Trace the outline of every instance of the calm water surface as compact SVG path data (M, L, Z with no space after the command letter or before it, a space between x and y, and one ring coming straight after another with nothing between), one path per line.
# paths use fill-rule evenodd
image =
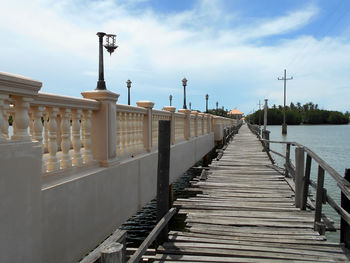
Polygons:
M340 174L343 176L346 168L350 168L350 125L300 125L298 126L288 126L288 134L284 136L281 133L281 126L268 126L267 128L270 132L270 140L287 141L292 141L297 142L306 146L316 153ZM330 175L326 173L325 176L325 186L329 195L339 203L340 203L340 192L335 182ZM339 225L339 216L332 208L327 205L323 211ZM271 144L270 148L276 151L281 152L285 155L286 147L285 145L275 144ZM317 164L312 162L312 172L311 177L315 182L317 179ZM339 241L337 234L332 233L327 235L329 240L337 242ZM291 157L294 163L295 147L291 147ZM278 164L282 164L283 162L279 157L274 156Z

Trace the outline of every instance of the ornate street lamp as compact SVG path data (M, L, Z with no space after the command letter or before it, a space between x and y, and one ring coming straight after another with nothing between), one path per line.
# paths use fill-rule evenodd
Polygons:
M216 115L218 115L218 104L220 103L216 102Z
M126 83L127 84L128 92L128 105L130 105L130 90L132 82L128 79Z
M187 109L186 102L186 92L187 80L185 77L182 81L182 82L184 89L184 100L183 109Z
M106 87L104 79L104 74L103 55L103 37L106 36L106 43L104 46L110 54L111 55L118 46L116 46L116 35L111 34L107 34L103 32L98 32L97 35L99 39L99 78L97 84L96 90L106 90Z
M173 99L172 95L169 96L170 106L172 106L172 97Z
M207 93L205 97L206 99L206 113L208 113L208 100L209 96Z

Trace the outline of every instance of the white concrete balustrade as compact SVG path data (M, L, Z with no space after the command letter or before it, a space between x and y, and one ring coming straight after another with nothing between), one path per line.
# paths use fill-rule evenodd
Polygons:
M77 98L48 94L39 92L41 86L40 82L13 75L1 73L0 106L0 141L26 141L33 140L37 141L42 145L43 159L43 173L52 172L73 167L77 167L93 162L93 152L91 140L92 117L93 111L99 111L101 106L98 99ZM140 153L157 148L158 140L158 120L172 120L172 144L207 134L213 131L213 126L220 123L224 128L233 124L234 120L221 117L214 117L209 114L199 113L195 111L181 110L177 114L174 107L166 107L162 110L153 110L153 102L139 102L139 107L117 104L116 109L116 128L115 132L116 142L116 156L121 158L133 157ZM9 137L9 125L7 121L10 115L13 120L13 136Z
M176 107L166 106L161 110L153 109L155 103L148 101L139 101L135 107L116 103L120 95L107 90L97 90L82 92L82 99L39 92L43 83L35 80L0 72L0 182L0 196L4 197L0 203L0 233L9 232L0 236L0 262L54 262L60 263L76 262L105 238L117 227L155 197L157 173L158 120L171 120L171 140L170 181L173 182L187 170L214 148L215 142L223 139L223 128L235 124L236 120L180 109L176 112ZM13 121L11 129L8 121L11 116Z

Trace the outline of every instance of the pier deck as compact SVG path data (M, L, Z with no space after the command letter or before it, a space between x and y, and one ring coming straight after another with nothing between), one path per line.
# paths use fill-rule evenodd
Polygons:
M155 262L185 261L190 262L329 262L348 262L341 246L337 243L327 242L325 238L313 230L313 213L306 211L301 211L294 206L294 193L284 178L273 166L258 139L243 125L239 132L225 150L223 157L218 161L211 163L206 179L191 183L194 190L203 192L195 197L186 199L179 199L173 204L179 208L179 214L186 214L187 232L173 231L169 232L169 241L158 248Z

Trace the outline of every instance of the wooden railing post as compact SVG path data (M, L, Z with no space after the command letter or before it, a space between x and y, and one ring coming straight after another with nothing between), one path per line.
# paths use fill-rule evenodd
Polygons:
M311 164L312 159L310 155L308 154L307 153L306 163L304 180L303 195L301 202L301 210L306 210L307 200L309 189L310 180Z
M270 131L267 130L263 130L262 133L262 138L266 140L269 140L269 137ZM264 143L267 151L269 151L270 143L265 141Z
M158 149L158 160L157 183L157 221L163 218L164 215L168 212L169 208L169 178L170 156L170 127L171 123L167 120L160 120L159 123ZM168 240L168 227L166 226L160 233L157 239L158 244L162 244Z
M350 227L348 223L342 218L341 217L341 222L340 239L340 243L344 243L345 247L349 249L350 247ZM346 212L350 213L350 200L344 195L346 194L341 193L341 206ZM344 179L350 182L350 169L346 169Z
M325 228L324 224L321 223L322 211L322 205L324 201L324 175L325 171L324 170L320 165L318 168L318 177L317 184L316 201L315 214L314 223L314 230L319 232L322 236L325 232Z
M123 257L124 259L123 251L124 253L123 244L118 243L114 242L105 247L104 248L101 252L101 263L123 263Z
M291 147L290 143L287 143L286 149L286 153L285 168L285 176L288 177L289 177L288 167L290 166L290 145Z
M295 150L295 162L296 166L295 179L295 205L298 209L302 207L302 201L304 185L304 149L299 147L298 146Z

